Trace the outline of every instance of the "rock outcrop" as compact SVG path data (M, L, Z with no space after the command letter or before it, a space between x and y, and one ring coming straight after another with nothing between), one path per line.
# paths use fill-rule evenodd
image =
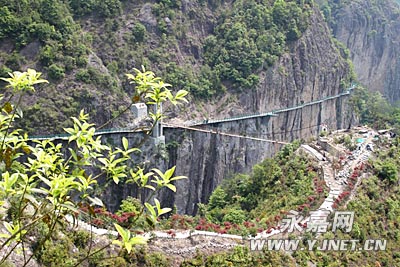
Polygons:
M145 167L149 169L153 166L163 169L177 165L177 175L186 175L189 179L177 181L177 193L166 190L158 196L165 206L176 205L178 213L195 214L198 208L197 203L206 202L214 189L223 179L240 172L250 172L253 165L275 154L282 146L278 144L244 138L245 136L289 142L298 139L305 139L318 135L324 123L331 129L347 128L352 122L352 113L348 104L348 95L289 111L280 113L275 117L264 117L213 124L202 128L210 127L220 132L240 135L242 138L175 128L165 128L165 135L168 157L151 142L142 147L143 154L136 162L149 162ZM288 49L273 66L260 73L260 84L256 88L242 92L231 93L229 96L232 100L228 107L223 108L224 113L218 112L218 108L209 113L210 118L228 117L244 113L260 113L288 107L298 106L309 102L340 94L346 90L346 84L349 80L350 67L348 61L332 39L330 32L319 11L315 8L310 16L309 27L300 39L292 43ZM133 185L112 185L104 193L104 201L110 209L115 211L122 199L138 193ZM139 134L120 133L103 136L105 141L121 147L121 137L126 136L133 145L141 138Z
M279 108L290 107L340 93L345 89L341 87L341 82L347 79L349 72L349 66L332 40L327 26L320 15L318 10L311 17L309 29L305 33L291 48L289 52L282 56L277 64L266 72L261 74L262 81L256 90L237 95L238 103L231 111L242 109L252 112L264 112ZM180 213L193 214L197 212L197 203L207 201L213 189L224 179L235 173L251 171L252 166L265 158L273 155L280 149L281 145L209 133L171 129L165 129L166 142L174 141L178 144L170 149L170 166L176 165L178 175L187 175L190 179L177 181L177 194L166 194L164 198L168 204L175 204ZM276 117L267 117L224 123L214 124L210 127L221 132L234 133L239 135L287 141L315 136L320 132L321 124L325 123L332 129L348 127L352 119L352 113L348 105L348 97L344 97L284 113ZM229 117L229 114L219 114L219 117Z
M361 83L369 89L373 91L378 91L385 95L389 101L394 102L400 100L400 59L400 14L399 5L391 0L386 0L378 3L370 0L364 1L349 1L336 10L333 19L334 23L332 26L335 37L349 48L355 71Z

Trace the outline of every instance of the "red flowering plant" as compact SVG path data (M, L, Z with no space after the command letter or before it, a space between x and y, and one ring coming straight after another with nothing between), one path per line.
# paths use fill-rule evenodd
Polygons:
M192 229L196 226L195 218L187 215L173 214L167 219L161 222L160 226L164 229L168 230L169 229L180 229L185 230Z

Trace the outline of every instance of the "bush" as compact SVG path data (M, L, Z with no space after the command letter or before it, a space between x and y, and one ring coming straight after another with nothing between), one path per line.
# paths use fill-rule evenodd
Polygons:
M75 246L81 249L85 248L87 245L90 239L90 233L87 231L82 230L78 230L69 234L69 236Z
M53 241L47 241L44 246L37 258L40 263L45 266L52 267L62 266L66 267L73 266L75 261L69 254L69 252L72 248L69 238L64 238L61 240Z
M187 178L183 176L174 176L175 167L163 172L157 169L147 174L143 169L138 168L131 155L138 148L130 148L128 139L121 137L122 148L112 148L101 143L101 139L94 136L95 130L94 124L88 123L89 115L82 110L77 117L72 117L73 127L64 129L70 137L69 143L57 144L48 139L28 143L26 131L15 126L15 120L21 116L16 115L22 101L18 101L16 106L4 105L0 117L1 133L4 137L1 149L8 149L0 158L0 172L2 176L0 183L0 195L1 209L11 212L4 223L6 229L2 235L10 242L15 242L16 246L10 246L10 252L1 250L2 257L0 262L4 261L14 252L21 251L24 255L22 265L27 266L32 258L27 254L27 250L20 250L16 245L33 240L32 255L45 266L75 266L78 259L72 252L73 244L63 233L69 230L68 216L75 218L79 215L79 208L88 207L86 212L93 213L93 206L103 206L103 202L94 195L97 188L92 187L96 182L95 173L103 173L116 184L126 182L135 183L140 190L150 186L146 182L163 181L155 188L151 188L156 192L166 186L175 192L175 188L171 181ZM128 74L128 79L140 84L143 91L158 104L173 99L176 105L186 101L185 96L187 92L181 91L174 95L156 76L153 72L135 69L136 75ZM22 96L27 92L31 93L35 91L35 85L48 82L40 78L41 74L29 68L26 72L15 72L8 78L3 78L13 92L18 92ZM130 253L134 246L147 243L147 238L132 235L130 231L117 224L113 224L122 238L112 242ZM146 202L141 207L141 217L154 227L159 222L159 217L171 211L169 208L163 208L158 200L154 199L154 205ZM84 246L88 236L83 232L74 237L77 246ZM58 74L60 67L53 64L49 69ZM132 176L132 180L126 180L127 172ZM9 206L13 200L17 200L16 204ZM70 157L64 154L65 151L69 151ZM146 177L144 184L140 179ZM152 124L157 124L155 118ZM162 98L159 94L167 96ZM90 169L86 168L90 164Z
M243 223L246 219L246 214L243 210L235 208L231 209L229 209L227 213L225 215L222 220L228 222L239 224Z
M76 66L76 59L70 56L65 56L64 59L65 70L68 71L72 71Z
M49 66L55 62L58 53L58 49L56 45L46 45L46 46L42 48L39 54L39 59L41 63L45 66Z
M12 70L11 69L4 65L0 67L0 77L5 77L9 75L7 74L12 72Z
M121 2L118 0L96 0L96 7L93 9L102 17L112 17L119 14L121 10Z
M79 81L89 84L91 81L89 72L85 69L81 70L80 70L76 73L75 77L77 81Z
M145 37L146 29L144 25L138 22L133 26L132 33L134 37L134 40L137 42L143 42Z
M64 67L62 67L56 64L53 64L48 68L48 72L49 78L56 80L58 80L64 78L65 74L65 71Z
M204 58L206 63L217 72L218 78L223 82L229 81L229 85L235 89L241 90L253 88L257 85L259 81L256 73L264 66L269 66L273 65L277 58L283 54L288 43L297 40L307 27L309 14L309 6L298 4L297 1L274 1L273 5L268 1L235 1L232 10L226 12L223 17L223 21L215 29L214 34L205 39L204 48Z
M224 190L220 187L217 187L213 192L211 196L210 197L208 206L209 210L216 208L220 208L224 207L227 203L226 199L227 195Z
M31 37L36 38L43 42L44 42L53 38L62 38L57 33L54 26L51 25L47 23L34 23L28 27L31 35Z
M386 160L380 164L377 169L378 169L378 173L379 177L385 180L387 180L392 184L398 181L398 174L397 167L394 161L389 159L390 160Z
M117 213L119 215L123 214L121 213L130 212L139 213L141 209L141 202L137 199L130 196L124 200L122 200L120 207L120 208Z
M76 63L78 67L86 67L88 63L88 59L86 55L82 55L76 58Z
M0 40L6 37L10 34L14 34L17 30L18 26L18 21L16 17L11 13L7 6L5 6L0 8Z

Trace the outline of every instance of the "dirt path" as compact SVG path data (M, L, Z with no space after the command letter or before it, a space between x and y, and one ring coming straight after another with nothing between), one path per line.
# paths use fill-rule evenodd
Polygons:
M192 258L198 250L208 253L213 253L227 250L239 245L248 245L248 239L257 239L278 238L285 234L280 229L276 229L269 233L265 232L259 233L254 237L245 237L237 235L223 234L219 234L214 232L191 230L178 230L174 231L174 237L164 231L154 231L143 235L152 239L149 245L149 250L162 252L172 258L175 266L180 266L177 264L186 258ZM315 149L307 145L303 145L300 147L319 161L319 166L323 169L324 179L329 189L329 193L327 197L318 209L313 212L313 217L323 218L328 216L334 210L332 206L336 198L345 190L348 177L353 171L356 166L367 160L370 154L364 145L353 160L348 160L342 171L347 177L338 179L335 175L330 162L326 161L325 156ZM99 235L109 235L118 236L117 232L93 227L84 222L79 221L79 227L93 232ZM301 223L312 222L312 218L308 215ZM373 139L369 137L364 144L370 143ZM356 183L360 183L361 178L359 177Z

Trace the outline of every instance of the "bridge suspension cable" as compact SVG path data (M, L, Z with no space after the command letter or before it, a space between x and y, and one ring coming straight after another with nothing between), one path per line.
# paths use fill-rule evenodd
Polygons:
M254 137L236 134L224 132L221 132L217 130L211 130L201 129L193 127L180 125L165 123L162 125L169 127L186 129L194 131L216 134L224 136L234 137L239 138L252 140L272 143L285 145L290 143L287 142L279 141L268 139Z
M171 127L183 128L187 129L212 133L216 133L227 136L237 137L267 142L279 143L284 144L289 144L285 142L266 139L253 137L234 134L217 132L215 131L203 130L196 128L190 127L192 126L209 125L215 123L234 121L254 118L259 117L271 116L275 116L279 113L290 111L302 108L308 106L320 103L329 100L344 96L349 95L354 88L355 88L356 84L352 84L352 86L345 91L336 95L332 96L325 97L321 99L301 104L301 105L279 109L264 113L260 113L247 115L243 115L235 116L230 118L211 120L206 120L202 122L197 121L193 123L188 126L176 125ZM57 139L68 139L70 134L63 133L61 134L46 135L36 136L30 136L27 140L34 140ZM119 129L106 129L95 132L96 135L116 133L125 133L138 132L128 128L123 128ZM296 129L291 132L313 127L319 126L321 125L316 125L307 127ZM280 133L262 133L265 134L279 134L286 133L289 131L284 131ZM167 126L172 124L162 124Z

